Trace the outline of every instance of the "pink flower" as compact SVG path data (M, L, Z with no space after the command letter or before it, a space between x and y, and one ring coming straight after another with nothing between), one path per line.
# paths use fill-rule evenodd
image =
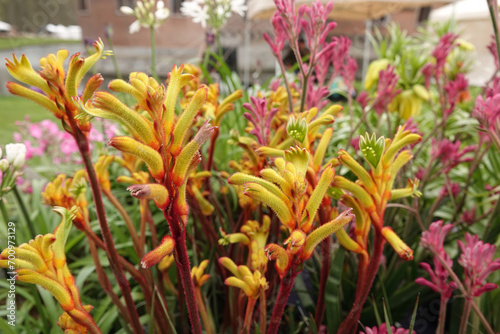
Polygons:
M429 226L429 230L422 233L420 244L423 247L427 248L436 253L444 253L444 240L451 229L453 229L453 224L445 224L443 227L443 220L438 221L434 222Z
M358 67L356 59L349 56L346 62L342 68L341 74L347 87L348 87L348 94L352 90L356 72Z
M356 151L360 150L359 149L359 147L360 137L356 137L352 139L350 145L351 143L351 145L355 150Z
M60 131L56 123L55 123L50 120L42 120L44 121L40 122L40 126L48 132L48 133L53 134L58 134Z
M432 159L440 159L443 167L444 168L443 172L447 173L453 168L459 164L465 162L471 161L473 158L465 158L464 155L476 149L476 145L471 145L464 147L461 151L460 147L461 143L460 141L452 142L446 138L438 142L434 139L433 139L431 151L431 155Z
M60 145L60 151L67 156L69 156L74 153L78 152L78 148L76 143L73 137L69 134L65 132L64 132L62 137L63 137L61 142Z
M440 192L439 197L443 198L449 196L450 194L450 189L451 191L451 196L455 199L460 191L460 185L457 183L449 183L449 189L447 185L445 185L443 186Z
M330 93L326 86L314 86L314 77L310 76L308 80L308 84L306 94L306 98L307 108L310 109L316 106L320 110L327 105L329 101L325 99Z
M358 96L357 98L357 102L361 105L362 109L364 110L370 101L369 95L366 91L362 91Z
M486 93L485 95L487 98L495 96L495 95L500 94L500 77L495 77L489 86L486 87Z
M466 224L470 226L476 222L476 207L475 205L472 209L464 211L461 217L462 221L466 223Z
M436 59L435 70L436 77L439 77L444 70L444 66L446 62L446 59L449 54L458 44L455 43L455 41L458 37L458 35L452 33L448 33L443 35L431 55Z
M379 78L377 86L377 91L375 100L373 103L373 108L378 115L382 115L383 112L387 110L387 107L392 101L401 91L401 89L395 89L399 78L395 72L394 66L390 65L386 69L379 72Z
M470 96L468 88L468 82L463 73L459 73L456 77L454 81L450 81L446 84L444 88L446 92L449 103L449 107L443 112L446 117L451 114L456 104L470 100Z
M38 124L31 124L30 128L29 129L31 136L35 138L40 139L42 138L42 130Z
M344 67L345 61L348 56L352 42L348 37L344 36L337 37L333 37L332 41L336 43L334 49L333 47L332 62L334 69L333 76L337 76L341 74L341 69Z
M488 96L485 101L481 95L478 96L476 100L475 106L472 112L472 116L478 120L482 128L489 130L494 132L500 130L500 94L497 94L489 98Z
M415 174L416 178L420 180L422 180L424 176L425 172L425 169L423 167L419 166L417 172Z
M367 327L365 327L365 332L361 331L358 333L363 334L388 334L387 325L384 323L379 326L375 326L371 328ZM391 326L391 330L393 334L405 334L409 333L409 329L397 328L397 329L393 326ZM412 332L415 333L415 331Z
M270 132L272 119L275 116L279 109L275 108L268 110L267 104L267 100L264 98L250 97L251 103L244 103L243 106L246 109L250 111L243 114L244 117L251 122L254 128L249 133L256 136L258 141L260 145L267 145L267 138Z
M485 281L490 274L497 270L500 270L500 259L493 260L496 250L496 246L489 244L479 240L478 236L467 233L465 235L465 243L460 240L457 242L462 253L458 261L458 262L464 269L464 273L465 277L464 282L466 289L470 294L469 297L475 296L479 296L485 292L487 292L497 288L498 285L491 283L486 283Z
M495 37L493 34L491 37L491 42L489 43L487 47L490 52L494 58L495 64L497 70L498 72L499 66L499 62L497 49Z
M431 224L428 231L424 231L421 238L420 245L431 250L435 255L433 259L434 271L428 263L423 262L419 264L429 275L431 279L430 281L422 277L416 278L415 283L426 286L438 293L440 293L442 299L446 301L450 298L453 292L457 287L456 282L448 282L449 273L440 262L437 256L441 256L449 267L453 267L453 262L448 254L444 251L444 240L449 232L453 228L453 224L447 224L443 227L443 221L441 220Z
M422 67L422 73L425 79L425 85L426 89L429 89L430 87L430 81L432 77L434 74L435 69L435 65L431 63L429 63Z

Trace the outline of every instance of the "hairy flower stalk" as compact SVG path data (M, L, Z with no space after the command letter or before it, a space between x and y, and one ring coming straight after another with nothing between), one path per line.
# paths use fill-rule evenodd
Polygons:
M41 69L39 73L35 72L26 56L22 55L20 59L14 56L12 61L7 60L7 69L14 78L28 85L36 87L43 92L39 93L17 83L11 82L6 84L11 93L31 100L46 108L62 121L64 129L73 136L83 161L90 183L99 222L110 264L111 269L120 287L130 315L131 325L138 334L143 332L137 311L131 295L130 287L119 261L106 218L100 188L90 155L88 135L91 126L87 119L76 119L75 116L79 113L77 104L72 100L78 97L78 89L84 76L99 59L110 54L104 50L103 41L99 40L94 43L95 53L87 58L83 58L78 54L73 55L69 61L69 66L67 72L63 68L64 61L68 56L68 50L59 50L57 55L50 54L40 60ZM103 81L101 74L96 74L88 80L80 99L84 103L98 90Z
M186 198L186 190L189 177L194 171L201 158L198 152L203 144L211 137L216 127L210 126L206 121L191 140L185 133L193 123L198 111L206 100L207 90L202 87L192 96L191 101L181 115L175 116L175 109L180 91L194 77L189 74L183 74L183 66L179 67L174 66L169 76L167 87L142 73L132 73L128 83L122 80L113 80L108 87L114 91L128 93L135 98L140 108L149 113L150 119L138 115L136 111L122 106L119 102L103 103L103 97L111 101L111 98L95 94L93 100L79 106L81 113L80 120L92 116L117 119L115 115L119 114L119 120L130 128L132 136L113 137L108 144L119 150L145 162L155 183L147 184L137 184L130 187L131 195L140 199L152 199L165 216L172 236L165 236L159 246L144 256L142 263L145 268L154 265L173 252L183 287L193 333L201 333L201 325L186 244L186 227L189 210Z
M356 216L353 239L343 230L336 233L339 241L346 249L359 254L358 279L356 294L352 309L340 327L338 332L347 333L352 333L356 330L361 311L377 273L385 241L389 243L402 259L408 261L413 259L413 252L397 235L390 227L384 227L384 214L388 201L408 196L421 195L417 190L418 182L409 180L407 188L393 189L393 183L398 172L413 157L408 150L400 151L405 147L420 141L421 137L400 126L393 140L386 140L382 137L377 139L374 134L371 138L367 135L360 138L360 150L372 170L368 171L345 151L341 150L339 154L339 161L353 172L357 177L357 182L352 182L341 176L335 176L332 184L344 190L341 200L353 209ZM374 230L373 248L370 254L368 238L372 226Z

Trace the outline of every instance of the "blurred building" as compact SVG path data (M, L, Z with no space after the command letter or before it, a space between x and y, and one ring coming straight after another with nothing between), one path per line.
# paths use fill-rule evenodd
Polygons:
M138 33L129 34L128 28L135 18L121 13L119 7L124 6L135 7L135 0L76 0L76 8L77 20L82 29L83 39L93 40L104 36L107 25L113 28L113 41L120 66L123 70L130 71L130 69L147 71L149 60L149 53L150 37L148 29L142 28ZM268 19L247 21L238 15L233 15L221 33L221 40L229 63L241 73L246 72L249 78L249 71L255 76L262 72L274 73L275 66L274 57L261 35L265 32L272 34L272 27ZM205 32L200 25L192 22L190 18L183 16L180 12L180 7L182 0L166 0L166 5L170 8L171 14L164 24L159 28L156 34L156 40L158 60L157 72L164 76L170 69L172 65L182 62L195 61L201 58L205 45ZM391 22L397 23L402 29L406 29L411 34L428 18L431 7L422 7L403 10L375 21L373 25L381 27ZM349 36L353 41L352 52L355 57L360 60L363 56L365 28L365 21L354 21L340 20L338 25L333 34ZM100 68L101 71L112 70L110 62L102 62L106 68ZM248 66L245 72L244 63Z

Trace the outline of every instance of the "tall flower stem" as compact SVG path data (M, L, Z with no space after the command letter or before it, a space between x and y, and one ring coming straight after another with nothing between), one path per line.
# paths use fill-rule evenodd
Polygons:
M119 259L106 218L99 184L93 164L91 160L88 141L84 134L79 130L76 125L72 127L74 132L74 136L88 176L92 192L97 215L106 249L109 260L110 267L117 281L122 292L122 295L125 300L133 328L135 333L144 333L140 323L138 313L131 295L130 287L119 261Z
M151 73L154 78L158 80L159 79L157 74L156 67L156 51L155 34L155 30L152 26L150 29L150 33L151 53Z
M31 235L33 239L36 235L33 224L30 217L24 201L19 192L19 191L15 185L13 188L13 192L18 203L21 209L21 211L30 231Z
M433 250L433 255L437 258L443 267L443 268L447 270L449 274L451 279L456 283L458 288L463 295L467 298L468 294L466 290L461 281L453 270L446 262L439 252L434 252ZM487 332L491 334L495 334L495 333L488 322L483 314L477 305L474 300L470 300L470 306L474 311L481 321Z
M375 232L373 253L366 269L361 268L364 261L360 260L360 266L361 272L358 271L357 291L354 303L346 319L342 323L337 333L354 333L356 330L364 303L365 303L377 273L385 241L379 229L375 227ZM359 256L362 260L362 255Z
M292 265L292 267L287 273L281 280L280 288L277 296L276 301L271 317L267 332L267 334L277 334L278 330L285 307L294 284L296 278L300 271L296 269L296 265Z
M500 58L500 40L498 28L498 5L495 1L491 0L486 0L489 9L490 15L492 22L494 33L496 44L497 52L497 54Z
M0 197L0 211L3 219L5 223L6 228L7 228L9 221L7 209L4 202L2 197Z
M187 254L186 237L186 228L181 229L181 224L184 224L175 212L171 212L163 211L166 219L169 224L170 230L175 242L175 252L174 256L181 281L191 324L191 333L196 334L200 334L202 333L199 313L197 305L194 285L191 276L191 270L188 253Z
M115 196L114 196L110 190L103 189L104 194L121 215L130 234L133 244L138 256L141 256L142 252L140 245L139 238L135 227L130 217L125 209Z
M464 306L461 318L461 321L459 329L459 334L465 334L467 333L468 321L470 316L471 308L471 300L469 300L466 296Z
M331 267L330 247L331 243L331 237L327 237L321 243L321 263L320 282L317 301L316 307L315 320L316 326L319 328L323 320L325 309L325 303L326 285L330 271ZM322 225L327 222L326 217L326 213L321 207L319 213L320 220Z
M438 325L436 330L436 334L444 334L446 319L446 315L447 305L448 299L441 297L440 304L440 308L438 321Z
M253 312L257 299L255 298L249 298L247 304L245 315L243 329L242 327L241 334L250 333L250 330L252 322Z
M287 92L287 96L289 107L289 112L292 113L293 113L293 104L291 90L289 85L288 80L286 76L286 70L281 56L279 56L278 58L277 56L278 64L279 64L283 79L284 84Z
M212 328L209 316L205 307L200 287L196 287L195 290L196 299L199 306L199 308L202 320L205 328L205 332L208 334L212 334Z

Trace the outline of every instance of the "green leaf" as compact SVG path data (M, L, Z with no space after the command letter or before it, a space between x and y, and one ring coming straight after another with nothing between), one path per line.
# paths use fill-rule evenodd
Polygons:
M411 319L408 333L413 333L413 329L415 322L417 311L420 296L420 292L417 296L417 297L414 308Z

